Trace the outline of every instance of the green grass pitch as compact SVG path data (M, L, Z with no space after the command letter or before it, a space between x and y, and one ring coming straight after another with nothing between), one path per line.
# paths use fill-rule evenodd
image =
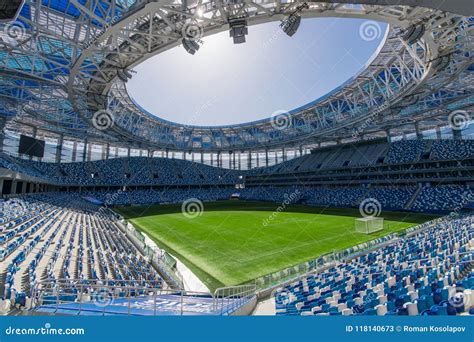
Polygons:
M190 268L212 291L218 287L240 284L275 271L307 261L335 250L341 250L395 231L399 231L434 218L429 215L395 212L383 212L381 216L385 219L385 230L368 235L355 233L354 219L360 216L358 209L348 209L318 208L299 205L289 206L268 220L278 207L275 203L232 201L204 203L204 210L201 216L189 219L182 214L180 205L165 205L146 207L124 207L116 210L138 229L144 232L160 246L178 258Z

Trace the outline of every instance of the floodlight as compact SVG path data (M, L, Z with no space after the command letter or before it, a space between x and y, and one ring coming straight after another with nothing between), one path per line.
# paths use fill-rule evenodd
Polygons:
M287 34L291 38L297 31L300 25L301 21L301 16L292 14L281 23L280 26L282 28L283 32Z
M196 51L198 51L200 46L199 45L195 40L192 40L184 38L183 37L182 42L183 46L186 51L191 54L194 55Z
M230 31L229 30L230 35L233 39L234 44L240 44L246 42L245 37L248 33L247 22L245 18L235 18L233 19L229 19Z

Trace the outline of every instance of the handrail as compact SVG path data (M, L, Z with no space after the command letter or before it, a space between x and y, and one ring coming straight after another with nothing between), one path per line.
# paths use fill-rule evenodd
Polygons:
M117 312L128 315L135 314L132 310L136 307L147 310L154 315L167 311L171 311L179 315L184 315L201 310L200 306L186 304L195 302L196 298L208 298L209 306L198 312L210 315L226 315L233 312L256 296L256 285L250 285L233 286L217 289L213 295L205 292L189 291L178 289L161 288L161 282L123 280L67 279L52 279L38 282L32 290L31 307L33 311L43 305L48 308L58 311L65 308L62 304L76 304L70 306L72 310L76 310L78 314L90 309L90 304L94 304L98 307L93 310L100 312L104 315L111 312ZM172 300L177 305L165 306L160 306L162 300L170 300L169 294L174 296ZM144 285L135 285L139 283Z
M226 287L217 288L214 293L214 311L221 315L228 315L235 311L236 309L241 307L250 300L256 296L256 291L257 287L256 284L247 284L243 285L239 285Z

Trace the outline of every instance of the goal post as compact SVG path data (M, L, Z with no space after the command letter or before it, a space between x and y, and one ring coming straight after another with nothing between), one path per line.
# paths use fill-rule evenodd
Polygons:
M357 233L361 233L368 234L382 230L383 230L384 226L384 219L380 217L367 217L363 218L359 218L355 219L355 229Z

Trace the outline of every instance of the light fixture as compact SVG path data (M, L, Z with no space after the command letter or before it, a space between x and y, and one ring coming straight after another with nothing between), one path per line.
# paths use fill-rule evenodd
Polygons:
M281 22L280 27L282 28L283 32L287 34L291 38L297 31L300 25L301 21L301 16L297 15L291 15L283 21Z
M229 21L230 30L229 33L231 38L232 36L234 44L240 44L245 42L246 41L245 37L248 33L247 22L245 18L230 18Z
M196 51L198 51L200 46L199 45L195 40L192 40L184 38L183 37L182 42L184 48L189 54L194 55Z
M128 80L132 78L132 75L130 71L126 69L118 69L117 72L117 77L122 81L126 83Z
M284 33L285 33L290 37L292 37L297 31L299 27L301 22L301 18L300 14L304 9L308 9L309 7L307 3L302 3L304 4L299 5L290 15L281 22L280 26L282 29Z

